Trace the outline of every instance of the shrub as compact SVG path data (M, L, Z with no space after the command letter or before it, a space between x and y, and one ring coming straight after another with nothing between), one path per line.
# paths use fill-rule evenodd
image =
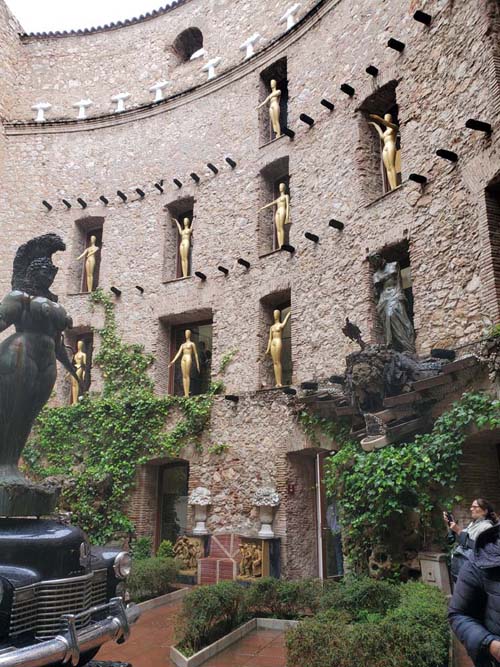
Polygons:
M131 573L128 582L128 586L131 597L134 601L139 602L148 599L154 598L169 592L172 584L176 579L178 567L175 560L171 558L142 558L133 561Z
M321 582L317 580L287 581L270 578L262 578L247 589L247 605L254 616L266 617L267 616L284 619L296 619L315 612L319 609L322 589Z
M134 560L140 560L149 559L152 555L152 536L144 536L140 537L133 542L130 549L131 555Z
M160 544L156 554L157 558L173 558L175 557L173 545L170 540L163 540Z
M350 613L355 620L369 619L370 615L385 614L389 609L393 609L399 604L401 597L400 587L385 581L380 581L365 577L351 577L344 578L340 583L332 582L325 584L320 605L321 610L327 610L333 608Z
M178 621L176 632L178 639L179 647L186 656L191 655L233 630L248 618L245 597L245 589L236 582L228 581L213 585L200 587L192 590L185 597L183 601L183 609Z
M330 600L336 595L349 609L330 609L302 622L287 633L288 667L358 667L363 664L372 667L441 667L447 663L449 632L446 620L446 602L440 591L425 584L414 582L394 587L399 596L399 602L385 613L380 604L382 587L369 594L367 582L351 580L332 589L334 593ZM356 609L354 600L363 592L371 608ZM391 603L395 602L394 590L390 591ZM375 582L379 585L385 582Z

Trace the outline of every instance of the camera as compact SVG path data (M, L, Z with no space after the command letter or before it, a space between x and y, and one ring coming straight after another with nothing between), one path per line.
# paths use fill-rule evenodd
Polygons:
M452 513L448 511L444 514L446 514L448 525L450 525L455 521Z

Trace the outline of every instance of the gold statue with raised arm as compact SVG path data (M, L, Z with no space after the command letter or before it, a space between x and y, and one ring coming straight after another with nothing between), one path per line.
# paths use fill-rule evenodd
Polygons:
M282 351L282 333L287 324L291 314L291 311L289 311L282 322L280 322L280 311L276 309L273 313L274 321L270 328L268 344L265 354L270 354L273 362L273 367L276 387L282 387L282 365L281 361Z
M397 179L397 146L396 144L399 127L393 123L391 113L386 113L383 118L375 114L370 114L370 118L378 122L369 122L377 131L383 144L382 157L383 163L386 171L390 189L393 190L398 186ZM385 127L383 132L378 123Z
M177 219L176 222L180 238L179 252L181 260L181 265L182 277L189 277L189 256L191 245L192 226L188 217L183 218L183 228Z
M272 128L277 138L281 137L280 114L280 110L281 90L277 89L277 83L275 79L270 80L271 92L262 103L257 106L257 110L269 102L269 115Z
M73 356L72 361L76 373L75 377L71 376L71 404L77 404L80 393L86 374L87 355L83 350L83 341L79 340L77 343L77 350Z
M96 236L92 235L90 238L90 244L77 259L79 260L85 257L85 275L88 292L92 292L94 287L94 276L96 264L96 255L100 248L96 244Z
M259 211L261 211L272 206L276 206L275 217L275 223L278 245L279 249L283 246L285 241L285 225L290 223L290 199L289 194L286 193L286 185L283 183L279 183L279 195L276 199L260 208Z
M186 342L181 345L176 355L169 364L170 368L182 355L181 362L181 368L184 394L187 398L190 394L190 376L192 365L192 358L194 354L198 374L200 371L200 367L197 349L195 343L191 341L191 332L189 329L185 331L185 338Z

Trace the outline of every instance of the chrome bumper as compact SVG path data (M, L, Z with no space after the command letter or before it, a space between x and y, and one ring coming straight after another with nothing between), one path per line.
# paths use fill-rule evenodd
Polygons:
M107 611L110 615L101 621L97 621L81 630L76 630L76 623L79 615L67 615L63 617L66 627L64 633L53 638L26 647L7 649L0 651L0 667L41 667L59 662L74 666L78 663L81 654L98 647L110 640L114 640L120 643L124 642L130 635L130 625L136 622L141 612L137 605L131 604L126 608L121 598L112 598L108 604L95 607L89 610L93 613Z

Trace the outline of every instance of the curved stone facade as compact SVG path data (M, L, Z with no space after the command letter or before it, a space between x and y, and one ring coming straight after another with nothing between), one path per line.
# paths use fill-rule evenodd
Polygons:
M490 234L484 190L499 176L498 137L465 129L465 120L476 117L498 126L500 99L495 3L484 0L475 3L325 0L302 2L293 29L279 22L291 2L187 0L163 14L118 28L79 35L18 37L19 28L0 4L0 65L2 69L0 159L3 244L0 250L0 280L5 292L9 287L11 260L18 243L48 229L62 235L69 245L54 287L80 329L98 326L100 316L81 292L81 233L90 218L99 219L104 233L99 285L122 290L115 309L124 339L142 342L156 357L153 372L158 392L166 392L172 325L213 320L212 374L228 351L239 349L224 377L227 393L241 396L236 406L217 398L207 442L229 442L226 455L190 455L190 487L210 487L214 504L207 523L210 530L257 531L259 522L249 500L257 486L275 485L282 499L275 521L275 534L283 539L282 566L289 576L317 573L314 463L311 444L297 425L286 396L260 390L269 385L269 367L262 360L267 342L267 304L291 301L293 385L343 372L345 356L356 347L340 332L346 316L359 325L366 339L374 341L380 334L374 311L368 253L398 244L409 250L418 353L425 354L433 347L456 347L478 339L486 325L499 320L497 247ZM402 186L384 196L373 154L378 150L367 122L367 111L383 112L387 99L397 102L401 136ZM264 95L261 74L285 57L288 86L288 125L296 136L265 142L265 114L255 110ZM269 199L268 176L285 172L289 175L291 203L290 243L296 252L273 252L267 235L273 218L256 212ZM172 214L186 204L194 209L192 266L208 277L175 280ZM142 532L151 530L156 470L142 471L132 511ZM194 25L202 30L207 56L180 64L171 46L179 32ZM53 104L44 123L34 123L31 106L39 100ZM264 37L248 60L239 46L256 31ZM87 119L78 121L72 104L83 97L93 100ZM168 78L164 101L152 105L151 84ZM110 96L129 91L125 112L113 114ZM429 28L411 18L420 5L433 17ZM209 82L202 66L218 55L222 60ZM459 155L456 164L437 158L435 150L445 148ZM385 45L391 37L406 44L401 54ZM407 179L410 173L426 175L426 186ZM328 226L332 218L344 222L343 232ZM58 400L66 400L67 386L60 382ZM345 82L355 89L352 97L339 89ZM315 119L312 128L299 119L302 113ZM305 231L319 235L318 244L304 238ZM379 70L376 78L364 71L371 64ZM332 112L320 103L323 98L335 103ZM239 257L251 263L248 270L236 262ZM93 374L93 388L100 387L98 373ZM219 169L216 175L206 166L210 161ZM220 264L230 270L226 277L217 268ZM54 206L48 213L41 200ZM77 197L88 203L83 211Z

